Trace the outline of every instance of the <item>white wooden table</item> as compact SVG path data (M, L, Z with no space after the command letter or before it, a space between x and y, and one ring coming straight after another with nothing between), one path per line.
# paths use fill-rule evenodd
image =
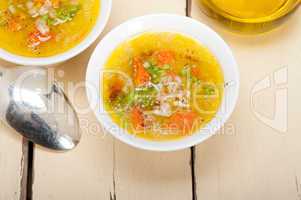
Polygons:
M189 200L193 199L218 200L266 199L281 200L301 200L301 134L299 130L301 109L301 95L299 87L301 76L301 9L297 10L282 26L268 33L254 36L244 36L231 33L200 12L196 0L126 0L114 0L112 13L105 31L101 37L114 27L132 17L153 13L173 13L190 16L210 26L218 32L232 48L238 61L241 78L240 96L236 110L222 131L218 134L194 148L168 153L156 153L135 149L116 140L102 131L92 112L80 116L83 135L81 143L75 150L67 153L53 153L34 145L32 156L31 146L13 131L0 124L0 200L23 200L27 199L42 200L60 200L65 199L82 200L101 199L124 200ZM84 80L87 63L96 44L77 57L52 69L56 75L63 70L64 76L56 76L62 83L75 84ZM76 99L72 100L74 104L81 107L88 106L83 87L78 92ZM261 85L261 80L269 76L276 87L267 88L263 91L255 93L255 89ZM289 113L287 130L279 129L280 125L285 125L285 113ZM279 74L284 77L287 69L288 79L284 82L277 78ZM279 111L277 102L288 109ZM286 95L283 101L278 99L277 94ZM280 121L275 124L274 116L280 117ZM0 65L11 66L2 61ZM284 70L278 73L279 68Z

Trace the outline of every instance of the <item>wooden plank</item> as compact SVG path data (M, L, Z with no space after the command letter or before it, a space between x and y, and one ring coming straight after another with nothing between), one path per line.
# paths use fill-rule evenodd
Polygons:
M300 123L299 116L301 109L300 105L301 96L297 89L301 74L300 66L301 62L300 56L301 36L301 9L297 10L284 24L271 32L259 35L250 36L235 34L226 30L215 21L210 19L201 12L197 4L197 0L193 0L192 11L192 17L206 23L220 33L233 50L238 62L241 79L240 96L237 107L229 122L225 126L225 130L197 147L196 152L196 179L198 199L208 199L212 200L223 199L239 200L244 199L301 199L300 189L301 159L299 155L301 148L300 144L301 136L298 128ZM279 123L266 122L265 119L280 114L285 121L285 111L277 113L281 108L285 108L287 104L274 96L284 91L281 95L286 95L287 88L289 92L287 97L288 103L288 130L283 132L278 128L282 121L281 116ZM270 74L271 82L275 87L268 88L259 94L251 93L255 86L260 85L260 81ZM281 68L288 70L288 84L284 82L276 85L278 79L272 76ZM254 104L250 104L252 95L254 99ZM280 105L276 106L277 99ZM259 113L258 118L254 113Z
M191 188L191 179L189 163L190 159L190 154L189 149L183 151L168 153L159 153L137 150L132 148L117 141L115 147L115 161L115 178L117 199L162 199L192 199ZM163 1L159 0L147 1L136 0L126 1L118 0L120 1L114 1L114 8L117 12L112 14L112 20L115 21L115 18L120 18L118 11L122 8L126 7L127 12L123 12L128 16L121 16L123 20L136 16L154 13L173 13L185 15L185 10L186 4L185 0L167 0Z
M75 150L65 153L59 153L51 152L36 146L34 154L34 167L33 172L34 176L33 185L33 199L41 199L45 200L50 199L109 199L112 186L113 163L112 161L113 153L112 138L108 136L104 137L100 126L93 114L90 110L87 114L79 114L82 131L82 138L80 143ZM76 87L76 83L83 83L85 76L85 71L87 62L92 49L89 49L88 51L72 60L68 62L56 67L56 70L50 69L49 73L53 73L62 85L64 85L65 91L68 91L68 87L72 88ZM76 107L83 108L84 106L88 107L84 89L82 86L77 90L75 99L70 99Z
M6 200L7 199L12 200L25 199L23 194L26 190L26 187L24 187L24 183L26 183L26 168L27 164L26 153L26 142L23 147L22 137L10 128L6 126L3 122L0 121L0 182L0 199ZM11 65L3 61L0 61L0 66L5 67L9 67L13 65ZM23 155L23 149L25 158Z
M115 160L115 175L116 193L117 199L139 200L140 199L159 199L166 200L171 199L188 200L192 199L191 180L190 169L189 165L190 157L189 150L185 150L171 153L161 153L137 150L129 147L116 141L115 149L116 153Z
M128 199L132 200L137 199L191 199L191 182L189 162L190 158L189 150L170 153L154 153L135 149L112 139L110 135L103 137L104 133L100 130L97 122L91 111L87 114L80 115L82 128L84 134L81 142L75 150L67 153L59 154L46 151L38 147L35 149L34 170L33 199L41 199L45 200L50 199ZM109 23L105 32L132 17L158 12L163 12L176 13L185 15L185 0L168 0L164 1L158 0L150 1L132 0L128 1L118 0L114 0L112 13ZM86 66L93 47L79 56L67 62L56 67L54 74L58 78L63 82L65 86L69 84L75 84L84 81ZM76 99L72 100L76 105L82 107L88 104L83 90L77 92ZM60 77L63 71L64 77Z

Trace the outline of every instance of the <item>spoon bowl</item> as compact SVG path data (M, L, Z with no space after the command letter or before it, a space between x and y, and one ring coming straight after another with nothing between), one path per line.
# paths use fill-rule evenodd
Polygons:
M49 83L48 78L47 69L43 68L24 68L19 68L5 70L0 68L0 86L2 90L0 94L0 119L29 140L35 143L50 149L63 151L73 149L79 143L81 136L79 126L78 118L74 109L61 88L55 82Z

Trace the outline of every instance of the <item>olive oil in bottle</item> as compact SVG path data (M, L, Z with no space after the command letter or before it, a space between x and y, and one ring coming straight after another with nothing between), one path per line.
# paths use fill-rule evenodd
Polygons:
M227 26L233 29L241 32L254 33L263 32L273 28L286 16L294 10L301 2L301 0L200 0L202 6L207 12L211 16L217 19Z

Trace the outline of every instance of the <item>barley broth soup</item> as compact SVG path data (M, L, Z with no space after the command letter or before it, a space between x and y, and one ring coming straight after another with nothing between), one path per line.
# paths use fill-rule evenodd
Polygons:
M142 138L157 141L178 139L194 133L208 123L216 114L220 106L223 94L223 73L217 60L209 50L190 37L181 34L168 32L151 32L144 33L122 43L114 50L106 62L104 70L102 74L102 86L104 106L106 110L116 124L130 133Z
M92 29L96 22L99 14L100 4L100 0L0 0L0 48L1 48L13 54L29 57L44 57L53 56L67 51L82 42Z

